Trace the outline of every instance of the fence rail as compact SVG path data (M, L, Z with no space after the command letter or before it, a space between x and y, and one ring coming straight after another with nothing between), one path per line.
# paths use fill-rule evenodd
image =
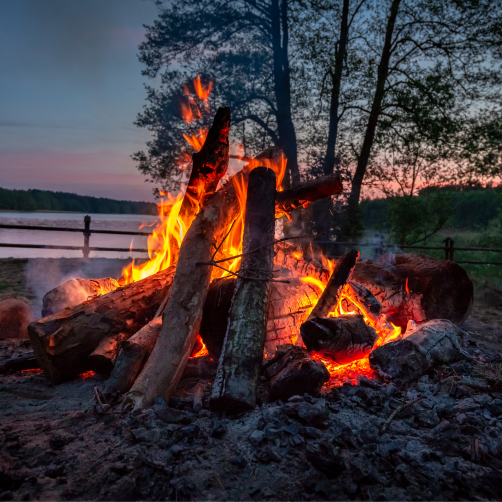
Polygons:
M35 230L40 231L75 232L83 233L84 239L84 246L78 246L28 244L0 243L0 248L54 249L67 250L82 250L84 258L89 258L90 251L127 252L142 252L147 253L149 249L139 248L121 248L91 247L89 244L91 234L128 235L149 236L153 233L145 232L140 232L108 230L91 230L90 226L91 220L91 216L84 216L84 228L53 227L39 226L17 225L0 224L0 229ZM377 256L382 254L389 249L412 249L435 250L444 251L445 255L445 260L454 260L454 254L457 251L480 252L498 252L502 253L502 249L494 248L476 248L454 247L454 240L448 237L444 240L445 246L427 246L405 245L385 244L382 239L376 243L365 243L338 241L318 240L315 244L329 244L335 246L356 247L370 247L375 249L375 255ZM491 265L502 265L502 262L488 262L459 260L455 260L457 263L464 264Z

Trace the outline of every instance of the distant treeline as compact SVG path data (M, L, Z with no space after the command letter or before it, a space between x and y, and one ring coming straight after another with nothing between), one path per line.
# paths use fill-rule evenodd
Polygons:
M418 196L424 198L433 193L439 193L448 198L454 212L447 222L445 226L452 228L464 228L468 229L483 228L502 211L502 184L494 188L482 188L478 187L466 190L461 190L451 187L428 189L422 190ZM389 198L362 200L361 207L363 218L363 223L366 228L386 229L388 225Z
M69 211L89 213L130 214L157 214L157 208L154 203L127 201L85 196L64 192L57 192L33 189L27 190L13 190L0 188L0 210L37 211Z

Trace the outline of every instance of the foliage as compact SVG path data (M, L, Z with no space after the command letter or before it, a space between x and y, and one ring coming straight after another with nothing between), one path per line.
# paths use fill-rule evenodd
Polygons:
M60 211L69 211L93 213L122 214L157 214L156 205L151 203L128 201L124 201L86 196L82 196L64 192L56 192L40 190L12 190L0 188L0 210L37 211L37 210Z
M471 188L465 187L446 186L441 188L431 187L421 191L414 199L421 199L428 195L436 193L440 195L445 194L445 200L448 200L452 208L452 214L446 223L448 228L465 229L486 229L489 222L502 212L502 187L486 188L480 186ZM376 199L366 199L361 202L361 208L365 227L383 230L389 230L389 222L387 218L390 204L390 198L378 198ZM409 197L402 197L403 201L409 200Z
M420 197L390 197L387 218L390 229L391 239L398 244L404 245L405 244L412 245L425 240L429 238L440 230L444 225L453 212L448 196L444 193L435 193Z

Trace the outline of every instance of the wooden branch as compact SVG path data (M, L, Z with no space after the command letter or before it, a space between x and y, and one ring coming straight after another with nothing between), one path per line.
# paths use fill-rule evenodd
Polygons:
M359 256L359 252L356 250L350 250L338 261L327 284L325 289L314 308L310 314L308 319L312 319L316 317L327 317L329 313L337 304L340 298L343 288L347 282Z
M158 317L151 321L125 342L123 342L115 365L111 374L104 387L104 393L109 394L122 393L126 392L130 389L139 373L144 363L153 350L157 341L162 325L162 318Z
M203 206L208 197L215 192L220 180L225 174L228 168L229 152L229 143L228 139L231 117L230 108L219 108L215 116L212 127L209 130L205 141L200 151L193 154L193 165L182 205L180 209L180 215L188 225L198 212L201 206Z
M27 328L36 355L42 369L53 383L59 383L68 380L89 369L88 357L99 345L101 341L112 335L124 334L131 336L152 319L156 311L170 288L174 275L174 266L139 281L117 289L107 294L94 298L74 307L69 307L56 314L31 323Z
M273 272L273 248L262 244L270 242L273 238L275 227L275 196L276 176L273 170L258 166L250 173L249 178L246 206L243 242L244 254L254 249L254 253L249 254L242 259L229 317L225 341L211 395L211 407L215 409L236 412L252 409L256 406L256 395L261 366L266 329L268 303L271 285L269 280ZM246 277L261 279L260 282L250 280Z
M325 198L342 192L343 188L341 175L337 174L336 174L321 177L296 186L296 187L281 192L277 192L276 201L276 217L288 214L294 209L305 206L317 200Z

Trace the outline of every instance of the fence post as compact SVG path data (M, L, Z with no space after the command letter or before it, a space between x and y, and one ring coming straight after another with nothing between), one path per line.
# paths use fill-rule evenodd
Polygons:
M87 258L88 260L90 251L89 250L89 238L91 234L90 229L91 216L87 215L84 218L84 242L83 255L86 260Z
M445 260L452 261L453 261L454 251L454 240L449 237L447 237L444 241L445 245L444 249L445 253Z

